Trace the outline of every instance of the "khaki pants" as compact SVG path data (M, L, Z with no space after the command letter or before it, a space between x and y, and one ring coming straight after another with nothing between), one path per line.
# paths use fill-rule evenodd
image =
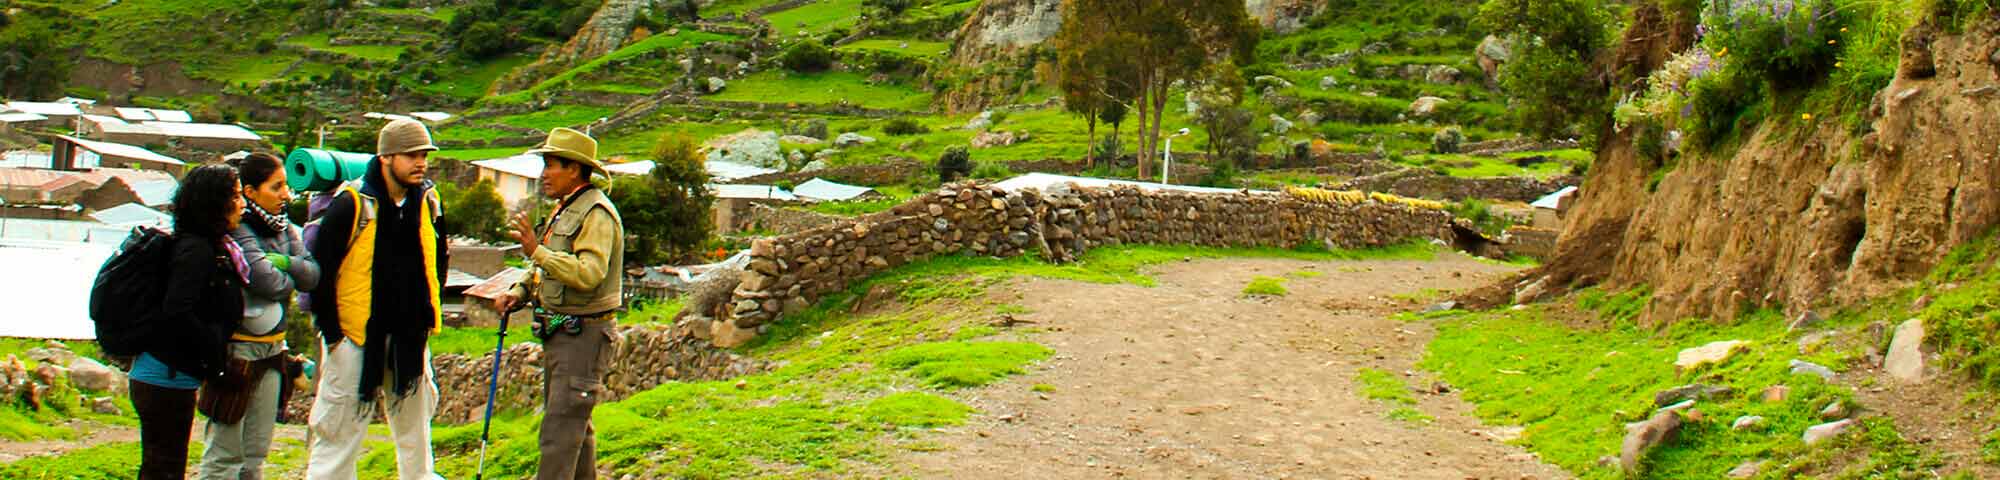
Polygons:
M596 475L594 429L590 422L592 411L606 393L602 380L617 340L614 322L607 317L584 321L580 332L574 336L561 331L544 341L545 405L539 440L541 458L537 478L543 480L593 479Z
M352 480L357 478L356 467L361 455L368 424L375 409L380 407L388 421L397 453L399 478L403 480L442 479L435 473L430 440L430 421L436 408L438 395L427 351L425 356L423 377L417 380L414 391L398 398L388 383L395 378L393 374L384 374L385 381L374 405L361 405L357 389L362 368L362 348L345 338L337 345L323 349L319 383L308 421L313 434L306 478L316 480Z

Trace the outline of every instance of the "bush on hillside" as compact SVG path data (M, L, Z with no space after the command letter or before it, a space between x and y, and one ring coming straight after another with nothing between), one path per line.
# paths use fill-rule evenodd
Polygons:
M1781 90L1802 87L1817 82L1834 66L1837 54L1845 47L1838 41L1848 24L1848 12L1833 0L1753 0L1710 3L1703 13L1704 44L1734 65L1747 69Z
M1465 136L1459 127L1453 126L1440 129L1433 134L1431 153L1442 154L1455 154L1461 152L1461 146L1466 140Z
M941 183L949 183L968 176L972 173L973 165L970 155L965 146L952 146L942 153L937 162L937 168L939 172L939 179Z
M512 49L512 36L496 22L484 21L473 24L458 35L459 51L470 58L479 59L489 59Z
M704 186L709 182L698 142L684 135L670 134L661 136L650 157L657 164L650 175L619 175L606 191L620 208L625 229L635 240L628 244L627 261L645 265L696 259L714 227L710 206L713 194Z
M869 8L877 10L886 13L886 17L893 17L898 16L911 7L914 2L911 0L864 0L863 5Z
M883 132L888 135L895 136L900 136L924 134L929 132L928 128L917 122L906 118L896 118L888 122L883 128Z
M1583 131L1596 132L1594 126L1611 107L1606 100L1607 86L1595 73L1593 62L1610 44L1610 27L1619 23L1612 20L1602 0L1490 0L1480 8L1478 24L1488 31L1516 33L1536 41L1518 43L1514 58L1501 67L1500 86L1514 101L1510 105L1518 126L1529 133L1545 138L1568 136L1581 124Z
M830 68L832 61L832 52L823 44L816 40L807 39L796 43L785 51L780 58L780 62L786 69L798 72L819 72Z

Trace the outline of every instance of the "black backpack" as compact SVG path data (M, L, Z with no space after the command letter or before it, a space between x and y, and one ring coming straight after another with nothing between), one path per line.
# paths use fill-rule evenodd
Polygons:
M150 313L160 308L170 276L174 244L172 234L158 228L141 226L134 229L101 268L95 278L89 300L89 313L95 324L95 333L103 351L109 355L130 356L141 353L152 330L149 326Z

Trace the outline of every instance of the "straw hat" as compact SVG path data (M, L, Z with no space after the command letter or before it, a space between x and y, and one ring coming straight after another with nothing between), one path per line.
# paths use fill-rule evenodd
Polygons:
M435 151L439 150L432 142L431 136L426 127L418 121L406 119L400 119L391 122L382 128L379 134L378 141L377 155L390 155L426 151Z
M549 134L544 144L528 152L530 154L552 155L589 165L596 172L604 172L604 166L597 158L597 142L586 134L567 128L555 128Z

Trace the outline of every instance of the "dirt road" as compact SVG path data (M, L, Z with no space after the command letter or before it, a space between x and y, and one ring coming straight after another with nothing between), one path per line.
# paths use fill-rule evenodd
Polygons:
M1033 337L1058 353L1025 376L962 394L981 413L967 424L932 438L943 445L901 455L909 474L926 478L1063 479L1082 478L1367 478L1379 479L1568 478L1566 473L1503 441L1507 430L1481 426L1454 394L1436 394L1434 380L1413 368L1433 332L1425 325L1388 319L1398 310L1435 301L1436 289L1466 289L1513 269L1444 253L1435 261L1316 262L1261 259L1198 260L1154 267L1159 286L1105 285L1042 279L1018 279L1000 291L1031 311L1019 317L1049 330ZM1418 391L1416 409L1436 419L1431 423L1390 419L1385 414L1397 405L1363 397L1354 377L1361 368L1384 369ZM1287 277L1288 295L1246 299L1240 292L1256 276Z

